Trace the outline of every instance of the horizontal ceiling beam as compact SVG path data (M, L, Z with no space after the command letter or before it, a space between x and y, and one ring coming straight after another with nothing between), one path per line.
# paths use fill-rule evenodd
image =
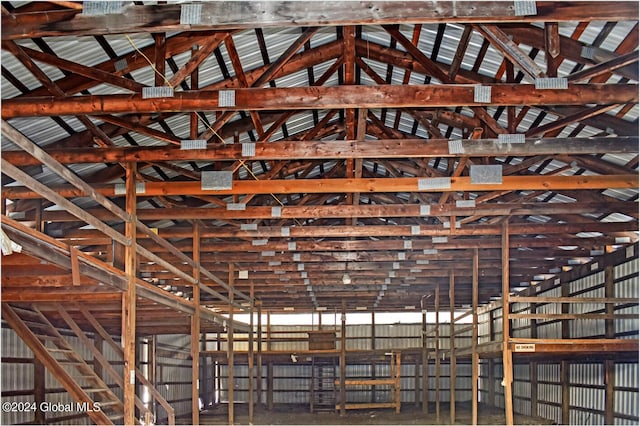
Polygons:
M138 193L138 197L190 195L293 194L324 193L435 192L446 192L469 191L476 192L493 191L540 190L572 190L626 188L633 189L638 187L638 176L634 174L622 175L539 176L502 176L502 183L480 184L472 183L470 176L452 177L446 182L438 182L428 187L422 187L421 182L428 183L430 178L409 177L405 178L356 178L310 179L258 180L234 180L231 189L219 190L207 190L201 188L202 183L197 181L163 182L145 182L144 190ZM2 194L9 200L43 198L40 194L25 187L5 187ZM66 198L83 197L89 196L85 192L68 185L52 186L49 189ZM105 196L113 197L117 195L115 185L95 185L95 191Z
M279 219L312 218L316 219L329 218L376 218L406 217L468 216L544 215L619 212L631 215L637 215L638 203L633 201L603 202L578 202L556 203L535 202L525 203L480 203L473 207L458 207L454 204L427 204L430 213L425 214L425 209L416 204L381 204L281 206ZM228 210L220 207L192 208L154 208L137 210L137 219L142 220L237 220L273 219L271 206L247 206L245 210ZM41 219L48 222L70 222L77 221L76 217L64 211L54 211L44 210ZM104 221L117 219L114 214L104 209L85 209L88 213ZM34 214L24 214L24 220L35 220ZM191 236L193 229L185 229L186 237Z
M4 99L2 103L2 116L5 120L17 117L138 113L263 110L290 110L311 109L439 107L526 105L530 106L547 105L579 105L590 104L601 105L637 103L640 97L637 84L569 84L567 89L537 89L531 84L502 83L482 86L490 89L490 99L482 102L475 101L474 94L477 85L444 84L424 85L388 85L374 86L346 85L326 87L244 88L229 90L176 91L173 97L143 98L141 94L129 95L125 94L60 97L48 97Z
M255 155L243 156L242 144L215 145L207 149L186 150L176 146L73 148L49 150L48 154L60 163L67 164L96 163L219 160L297 160L303 158L309 160L353 158L424 158L468 156L529 156L562 154L639 153L639 138L635 136L619 137L559 138L527 138L524 143L503 143L495 139L480 139L469 141L438 139L399 139L379 140L291 141L255 143ZM42 164L27 152L2 150L2 158L14 165L21 167ZM451 152L450 143L458 143L459 147Z
M256 28L373 24L428 23L453 22L461 23L480 22L551 22L600 20L605 21L623 20L638 16L638 2L573 1L569 2L536 2L536 14L518 15L513 1L478 2L452 1L422 2L415 1L407 2L381 1L377 2L306 2L235 1L231 2L202 2L191 23L181 23L181 9L191 5L128 5L119 13L98 16L81 14L79 9L66 9L20 14L3 13L2 18L2 40L53 36L84 35L99 35L144 32L195 31L209 30L213 27L220 29Z

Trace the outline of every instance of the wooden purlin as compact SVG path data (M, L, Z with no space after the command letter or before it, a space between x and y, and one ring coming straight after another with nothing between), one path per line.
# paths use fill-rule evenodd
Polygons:
M483 3L461 3L453 1L441 1L425 8L420 2L379 2L374 6L363 4L358 7L338 2L324 4L285 2L282 7L274 8L269 2L259 1L243 2L227 5L208 3L203 4L200 19L202 24L180 24L181 5L166 5L161 8L150 6L129 6L113 16L80 16L81 10L75 9L48 10L43 12L2 14L2 40L51 36L76 35L98 35L142 32L187 31L197 31L209 29L213 26L220 29L230 29L281 26L345 25L354 24L399 24L405 22L437 23L450 21L461 22L494 22L498 23L548 22L608 20L624 20L638 15L638 7L636 2L618 2L613 5L607 2L572 2L568 3L538 2L536 14L516 15L512 1L499 1Z
M474 101L474 87L469 85L451 84L402 86L396 85L372 86L304 87L272 88L239 88L233 90L235 98L234 106L225 106L219 100L227 92L213 90L203 91L175 92L173 97L163 98L161 102L156 99L146 99L139 95L92 95L65 97L48 97L5 99L2 105L2 116L5 120L20 117L68 115L76 114L89 115L133 113L158 113L171 112L263 110L293 110L347 108L368 108L439 107L528 105L533 106L591 104L600 105L638 103L638 85L629 83L623 85L601 84L569 84L567 89L557 90L537 89L531 84L502 83L484 85L491 88L491 99L486 101Z

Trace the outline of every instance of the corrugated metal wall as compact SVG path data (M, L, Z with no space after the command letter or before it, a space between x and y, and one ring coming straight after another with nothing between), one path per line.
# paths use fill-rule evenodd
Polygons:
M516 356L514 365L513 400L515 412L530 415L538 415L562 424L562 397L561 362L538 362L535 370L537 377L532 377L530 363L519 363ZM568 370L569 424L604 424L605 398L606 389L605 376L605 365L603 361L582 360L578 357L566 363ZM639 402L639 375L638 362L619 361L614 364L614 424L638 424ZM640 296L638 281L638 260L632 247L627 253L627 260L613 268L614 288L614 297L636 298ZM605 298L605 273L602 265L595 262L590 265L590 274L566 283L570 297ZM480 372L480 401L489 403L489 389L493 385L496 406L504 407L501 360L496 360L493 384L489 380L489 361L482 361ZM605 320L601 319L569 320L569 338L605 338ZM615 338L638 339L639 319L614 319ZM562 321L537 320L537 338L562 339ZM569 303L569 313L603 313L606 307L605 303ZM530 319L514 319L512 323L513 337L531 337ZM562 313L562 303L537 304L536 313ZM615 305L615 313L625 313L638 314L638 304ZM549 289L538 289L537 296L560 297L562 293L560 286ZM537 412L531 414L532 380L537 379ZM530 305L522 303L513 303L512 312L530 313ZM479 325L480 342L488 341L489 323ZM488 321L489 313L479 314L479 322ZM499 330L500 320L494 319L494 330ZM499 317L501 309L495 309L493 313L494 318ZM558 278L554 284L561 284Z
M2 327L2 346L1 350L2 360L1 367L3 396L2 403L13 403L34 404L34 374L33 353L11 328L3 322ZM45 369L45 408L52 407L49 411L44 412L47 423L53 423L63 425L93 424L86 415L74 416L82 413L74 412L58 412L54 410L58 403L65 404L73 403L74 401L50 372ZM34 421L35 413L30 405L29 410L9 411L2 410L1 424L15 424L26 423ZM81 344L78 338L73 336L63 336L87 362L91 362L93 357L89 350ZM14 391L21 391L17 396ZM60 420L68 417L74 417L64 420Z
M190 335L158 335L156 342L156 387L160 393L174 409L176 418L190 416L191 410L192 382L191 373L192 363L190 359ZM157 421L160 422L166 419L167 413L158 403L157 408Z
M309 400L312 370L310 364L288 365L273 364L273 403L309 404ZM375 328L375 348L381 350L416 348L421 347L421 324L377 324ZM271 327L272 334L271 349L294 353L308 349L308 326L280 325ZM391 401L390 386L377 385L374 395L370 386L347 387L347 402L374 402ZM347 350L372 350L372 325L346 324ZM416 367L404 361L401 368L401 401L405 403L414 403L416 398L415 381ZM471 365L461 360L457 365L456 388L456 397L458 401L469 401L471 397ZM248 366L239 364L234 366L234 401L239 402L248 402ZM372 366L368 363L357 363L351 360L347 366L347 378L371 378ZM442 363L440 373L440 400L444 401L449 399L449 361ZM228 402L228 368L223 364L220 368L220 379L221 389L218 402ZM436 371L433 358L429 366L429 399L435 401ZM449 324L440 324L440 348L445 351L450 347L449 332ZM390 377L390 365L386 362L377 362L375 368L376 378ZM456 347L470 347L471 330L456 337ZM267 367L265 363L262 372L262 389L267 390ZM235 342L234 349L246 348L246 342ZM214 387L214 381L204 377L202 382ZM435 340L431 337L428 341L428 347L435 348ZM337 330L336 348L340 348L340 336ZM234 334L235 339L247 338L245 334ZM266 403L266 392L262 393L262 403ZM227 350L227 344L223 342L220 350ZM335 330L335 326L331 325L322 329ZM277 341L292 337L295 341ZM464 329L466 323L455 327ZM419 391L417 395L419 402L421 397ZM430 323L429 330L435 326ZM262 337L266 340L266 331ZM254 374L258 375L257 366ZM339 370L336 364L336 375ZM262 347L266 350L266 342ZM214 370L209 368L210 373Z

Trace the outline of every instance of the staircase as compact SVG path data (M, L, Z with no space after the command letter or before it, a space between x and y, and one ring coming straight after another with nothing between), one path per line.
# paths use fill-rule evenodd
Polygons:
M60 383L70 395L82 408L94 423L111 425L124 423L124 406L121 400L95 372L93 366L85 362L72 346L42 312L34 305L12 305L2 303L2 317L29 347L34 354ZM95 361L99 363L105 374L122 389L124 382L124 378L103 355L62 305L55 304L57 312L84 346L91 351ZM167 410L170 425L175 424L174 410L143 375L136 368L136 377L141 384L149 389L155 400ZM122 350L89 312L85 308L77 307L80 313L92 326L96 332L122 356ZM149 423L153 417L150 411L136 395L135 404L143 418Z
M54 376L77 403L89 408L86 414L97 424L114 424L123 423L124 417L124 407L118 396L114 394L99 376L94 372L93 367L86 363L44 315L35 306L20 307L2 304L2 316L30 348L35 355ZM92 410L94 404L99 404L100 409Z
M312 371L311 386L310 409L312 413L320 412L335 411L336 401L336 391L335 387L336 375L336 357L312 357Z

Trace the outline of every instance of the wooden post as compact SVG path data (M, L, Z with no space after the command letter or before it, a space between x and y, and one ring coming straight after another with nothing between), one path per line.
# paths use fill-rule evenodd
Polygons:
M561 416L563 424L569 424L570 412L570 385L569 381L570 373L569 375L570 363L566 360L562 360L560 365L561 393ZM561 320L561 335L562 339L570 339L570 325L568 320ZM569 297L570 294L569 283L564 281L561 285L561 297ZM570 311L568 303L561 303L561 312L567 315Z
M254 410L254 335L253 331L254 325L254 285L251 281L250 288L250 312L248 346L248 377L249 385L248 394L249 400L248 399L249 408L248 406L249 414L249 424L253 424Z
M477 315L478 305L479 265L479 253L477 248L474 248L473 252L472 271L472 328L472 378L471 382L472 386L472 405L471 424L474 426L478 424L478 391L479 369L479 356L477 348L478 344L478 313Z
M375 313L373 310L371 313L371 349L374 350L376 349L376 332ZM374 358L371 363L371 377L374 381L376 378L376 368L377 364ZM372 384L371 389L371 402L374 403L376 402L376 386Z
M157 368L156 361L157 337L154 335L150 337L149 346L148 359L149 357L149 366L148 377L151 384L156 389L156 374ZM152 411L154 417L157 418L157 402L154 397L151 411Z
M530 390L530 398L531 405L530 410L532 416L537 416L538 410L538 365L537 361L532 361L529 366ZM538 335L537 330L537 320L533 319L530 322L530 334L532 339L537 339ZM530 312L534 315L537 311L537 303L530 303ZM535 291L534 292L530 295L535 295Z
M342 298L341 321L341 337L340 360L340 415L344 416L346 412L346 341L346 299Z
M561 394L561 410L562 424L569 424L570 410L570 400L569 371L570 365L568 361L562 359L560 366Z
M421 305L422 315L422 386L422 412L427 415L428 411L428 369L429 367L428 362L427 339L427 311L426 307L425 296L423 296Z
M450 418L450 424L455 424L455 418L456 414L455 410L456 398L456 366L455 343L455 325L454 321L455 311L455 275L453 270L449 270L449 293L450 315L449 328L450 340Z
M263 404L262 403L262 378L263 374L262 367L262 304L261 300L256 302L257 306L257 371L256 386L257 400L259 405Z
M233 290L234 284L234 267L232 263L229 263L228 267L229 301L229 322L227 328L227 341L228 349L227 347L228 365L228 383L227 387L228 395L228 424L233 425L234 423L234 344L234 331L233 304L234 294Z
M488 380L490 384L488 392L489 403L493 406L495 406L495 362L494 358L489 358L488 363ZM495 311L491 310L488 312L489 316L489 331L490 341L493 342L495 341L494 313Z
M395 369L391 369L396 374L394 375L395 383L394 387L395 393L394 397L395 401L395 410L396 414L399 414L401 410L401 352L395 352L395 361L392 355L392 362L396 361L395 362Z
M122 334L124 365L124 385L123 389L124 419L124 424L135 424L135 377L136 359L135 355L136 341L136 271L137 267L136 246L136 207L137 203L136 190L136 180L137 162L127 163L125 175L126 181L126 211L129 217L125 225L125 235L131 241L125 248L125 256L124 269L127 279L127 291L123 293L122 320Z
M615 361L612 359L607 359L604 363L605 395L605 424L609 425L614 424L615 390ZM607 265L604 270L605 274L605 298L611 298L615 297L614 288L614 269L611 265ZM613 319L607 319L605 322L605 338L610 339L615 338L615 323ZM608 315L614 315L614 303L606 303L604 312Z
M508 218L505 218L502 229L502 303L503 339L502 346L503 370L503 380L505 404L505 421L508 426L513 425L513 409L512 386L513 377L512 362L512 354L509 345L509 338L510 334L509 325L509 300L510 284L509 279L510 275L509 262L509 229Z
M416 356L414 359L414 404L416 408L420 407L420 364L421 357Z
M269 411L273 410L273 365L270 360L267 365L267 406ZM270 311L267 311L267 351L272 351L271 336L271 326Z
M440 420L440 369L441 365L440 360L440 338L439 329L440 325L439 321L440 299L439 284L435 290L435 358L435 381L436 415L436 421L439 422Z
M34 402L38 408L43 402L45 402L46 395L45 366L34 354L33 364L34 372L33 382L34 386ZM35 222L35 229L39 232L43 232L42 211L42 201L40 200L37 202ZM45 424L46 416L46 411L38 409L34 413L34 419L36 424ZM2 214L5 214L4 209L6 206L6 200L3 196L2 200L3 212Z
M199 404L200 382L199 372L200 368L199 364L200 358L200 291L199 287L200 279L200 226L198 222L195 222L193 228L193 259L194 263L193 270L193 277L197 280L197 284L193 286L193 292L194 314L191 318L191 346L192 368L192 424L200 424L199 417Z

